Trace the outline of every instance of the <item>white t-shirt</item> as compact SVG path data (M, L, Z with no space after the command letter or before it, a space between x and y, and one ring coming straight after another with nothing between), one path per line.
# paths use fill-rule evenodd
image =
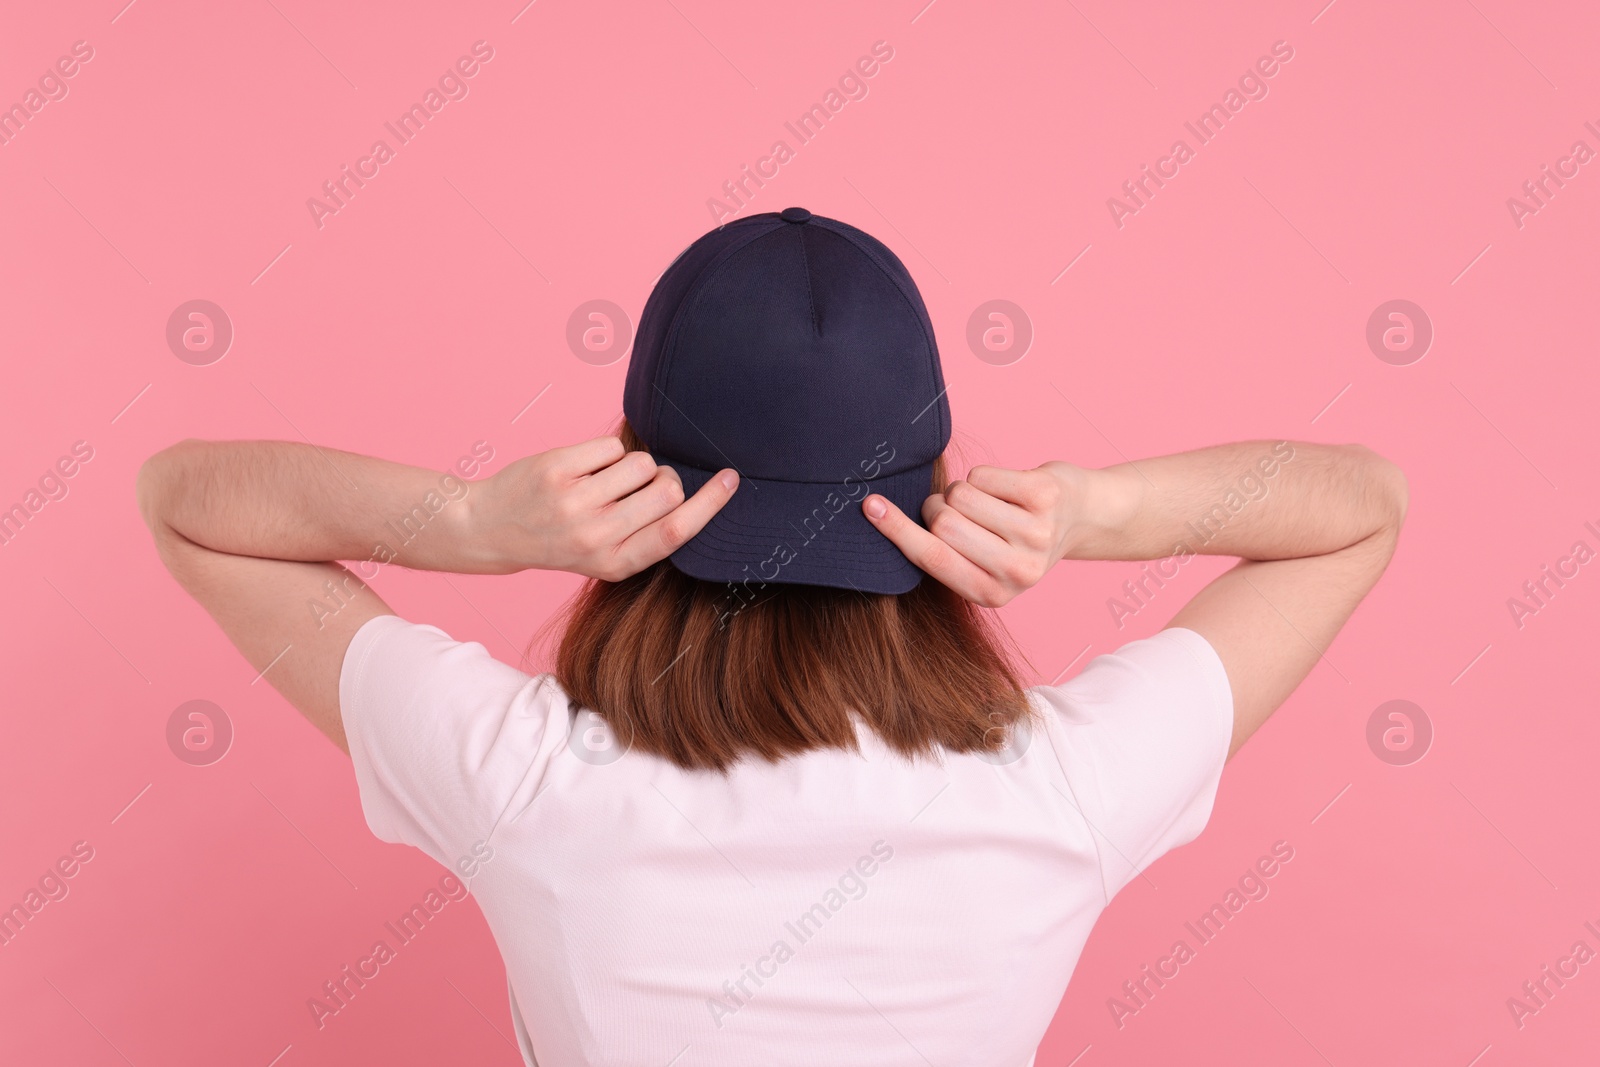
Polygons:
M1208 821L1231 735L1232 695L1220 658L1197 632L1173 627L1094 659L1066 685L1029 690L1043 720L994 758L962 753L910 763L860 726L861 751L816 750L777 764L746 759L728 773L687 772L651 755L622 751L592 712L574 713L554 678L524 674L438 629L390 615L370 619L353 638L342 668L340 699L364 813L376 837L415 846L466 878L504 956L521 1049L529 1064L699 1067L921 1063L1027 1067L1058 1005L1093 924L1114 895L1165 852L1196 837Z

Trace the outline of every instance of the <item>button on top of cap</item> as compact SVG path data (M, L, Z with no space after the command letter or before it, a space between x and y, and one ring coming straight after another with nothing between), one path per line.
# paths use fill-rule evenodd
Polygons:
M780 213L780 217L785 221L791 223L803 223L807 221L811 218L811 213L806 209L802 207L787 207Z

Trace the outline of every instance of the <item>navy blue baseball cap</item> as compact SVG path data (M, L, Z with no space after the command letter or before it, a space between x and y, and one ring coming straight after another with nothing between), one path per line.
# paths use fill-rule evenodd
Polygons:
M793 207L732 221L696 240L663 272L642 312L625 388L624 414L658 463L673 467L690 495L721 469L733 467L742 478L733 497L699 534L670 556L673 566L692 577L716 582L820 585L895 595L915 589L923 573L863 516L860 502L870 493L881 494L919 523L936 461L950 440L951 420L934 332L920 293L902 262L884 244L853 226Z

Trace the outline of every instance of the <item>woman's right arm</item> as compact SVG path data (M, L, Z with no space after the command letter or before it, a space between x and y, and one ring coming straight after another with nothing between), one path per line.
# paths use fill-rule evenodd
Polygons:
M1242 561L1198 593L1168 624L1201 633L1221 657L1234 693L1235 721L1230 757L1301 682L1390 562L1406 512L1408 486L1398 467L1363 446L1246 441L1093 470L1054 461L1029 472L981 466L925 503L926 531L877 496L863 501L868 517L922 568L976 603L997 607L1033 584L1059 559L1150 560L1193 554L1237 556Z

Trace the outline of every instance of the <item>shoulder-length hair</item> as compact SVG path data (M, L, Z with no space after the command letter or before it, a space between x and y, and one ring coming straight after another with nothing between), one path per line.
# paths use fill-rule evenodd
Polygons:
M687 768L723 770L749 754L772 762L817 748L857 748L853 711L892 749L911 758L936 752L999 751L1015 723L1032 713L1014 668L1015 647L999 622L928 575L909 593L892 595L796 584L765 584L754 600L729 613L729 588L688 576L665 559L622 582L589 581L568 608L556 655L555 676L573 704L599 714L621 743ZM645 447L625 420L618 433L629 451ZM943 491L947 472L940 459L929 492Z

